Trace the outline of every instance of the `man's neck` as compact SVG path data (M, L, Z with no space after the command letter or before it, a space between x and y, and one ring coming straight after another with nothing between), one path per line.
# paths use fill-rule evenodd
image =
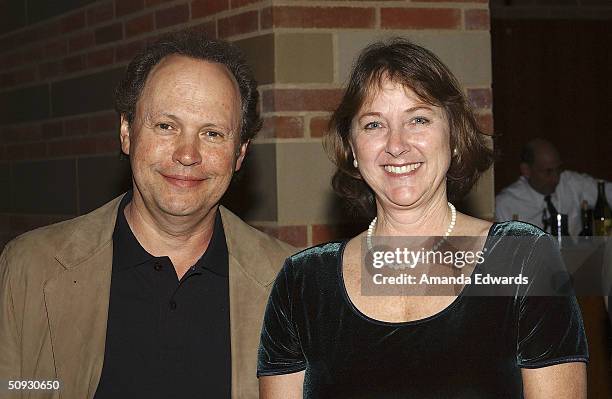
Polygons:
M143 248L153 256L169 256L180 278L184 272L198 260L206 250L212 237L218 205L216 205L198 218L164 217L157 217L149 211L141 200L140 201L135 197L125 206L124 213L127 222L134 235Z

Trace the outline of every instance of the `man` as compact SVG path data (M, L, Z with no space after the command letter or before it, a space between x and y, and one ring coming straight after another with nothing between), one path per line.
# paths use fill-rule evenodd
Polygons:
M130 156L133 178L133 190L85 216L27 233L8 244L0 259L0 380L60 380L60 390L24 391L26 397L95 398L257 398L256 356L263 313L270 286L291 247L253 229L218 204L233 175L241 166L249 143L261 125L257 109L257 86L236 48L224 42L209 40L192 31L166 36L132 60L116 93L116 108L121 118L120 137L122 151ZM0 386L0 396L10 391Z
M568 215L568 225L570 235L578 235L582 228L581 213L581 204L583 200L587 201L590 207L594 207L597 197L597 181L588 175L570 171L561 171L561 161L559 153L555 147L549 142L540 138L536 138L527 143L522 150L520 168L521 176L516 182L502 190L496 197L496 221L502 221L511 220L515 214L519 220L544 228L551 214L559 213ZM608 199L612 198L612 185L608 183L606 187L606 195Z

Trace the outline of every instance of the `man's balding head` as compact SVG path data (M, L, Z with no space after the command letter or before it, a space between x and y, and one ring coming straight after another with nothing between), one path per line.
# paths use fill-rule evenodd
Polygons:
M528 142L523 148L521 155L521 162L520 166L521 174L526 177L530 185L537 191L545 195L552 194L555 190L559 182L561 167L561 162L559 152L553 144L546 140L540 138L536 138Z

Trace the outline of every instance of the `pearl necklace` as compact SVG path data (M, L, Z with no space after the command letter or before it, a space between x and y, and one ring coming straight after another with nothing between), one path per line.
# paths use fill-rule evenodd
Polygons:
M436 251L439 247L445 240L450 235L454 228L456 223L456 209L452 203L448 202L448 206L451 211L451 220L447 229L442 239L439 240L432 248L433 251ZM368 251L372 251L372 240L373 232L377 222L377 216L371 222L368 228L366 238L366 242Z

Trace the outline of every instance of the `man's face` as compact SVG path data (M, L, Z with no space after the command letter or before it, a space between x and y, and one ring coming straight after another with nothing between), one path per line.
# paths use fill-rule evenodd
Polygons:
M123 152L130 155L133 178L135 200L141 200L150 214L166 217L204 216L216 205L228 187L234 172L239 169L244 158L248 142L240 146L240 130L241 102L236 82L225 66L218 64L177 55L165 57L150 73L137 103L134 121L130 126L122 117L121 128L121 143Z
M521 164L522 173L527 178L530 185L537 191L544 195L552 194L555 190L559 182L561 170L561 162L557 151L543 151L536 153L535 159L532 165L524 164L526 163Z

